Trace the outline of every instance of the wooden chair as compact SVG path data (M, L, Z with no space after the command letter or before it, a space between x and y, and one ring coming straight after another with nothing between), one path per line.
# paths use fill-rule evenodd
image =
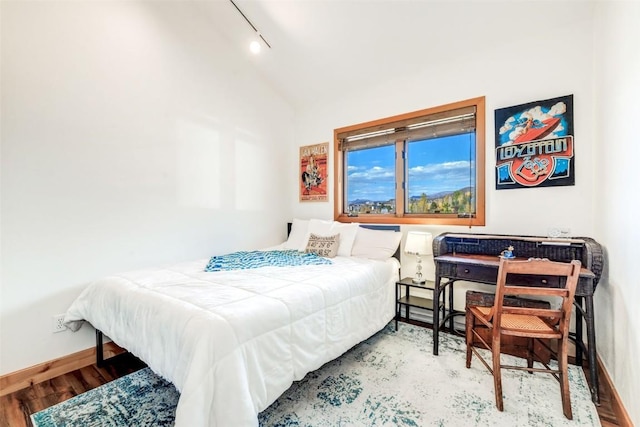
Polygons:
M568 375L568 364L567 357L570 316L581 266L580 261L575 260L570 263L555 262L546 259L513 260L501 259L497 279L494 307L466 306L466 342L467 348L466 367L470 368L472 356L474 353L493 375L497 410L503 411L501 369L512 369L550 373L559 381L564 415L572 420ZM521 366L502 365L500 358L502 336L526 337L527 367ZM560 307L555 309L553 303L549 309L506 306L503 302L505 295L548 296L558 300ZM536 355L534 349L535 340L556 355L558 369L553 369ZM492 366L488 364L473 343L479 343L492 352ZM557 350L553 351L547 344L551 340L557 340ZM492 337L490 345L482 336L482 329ZM533 367L534 360L541 363L544 368ZM545 287L539 287L540 282Z

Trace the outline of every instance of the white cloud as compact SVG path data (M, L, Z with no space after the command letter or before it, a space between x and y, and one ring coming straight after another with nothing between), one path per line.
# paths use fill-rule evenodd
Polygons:
M505 122L503 126L501 126L499 132L501 135L513 129L513 126L516 120L513 116L510 116Z
M543 112L541 106L535 106L535 107L523 112L520 116L520 118L530 118L542 122L552 118L555 116L564 114L566 111L566 104L563 102L555 103L547 113ZM507 119L504 125L500 127L500 133L501 135L509 131L509 141L502 145L508 145L525 132L526 128L523 124L518 126L515 122L515 118L512 116ZM554 135L563 129L558 125L553 134ZM549 135L546 137L549 138L553 136Z
M456 190L470 185L470 174L475 172L469 168L473 165L468 161L456 161L437 164L432 164L414 167L408 171L409 179L409 192L413 195L423 193L431 195L439 192Z
M470 161L458 161L454 162L446 162L442 163L417 166L409 169L409 176L418 176L427 178L431 178L447 174L458 173L464 171L468 177L468 173L470 165Z
M553 106L549 111L549 115L554 116L564 114L566 111L566 104L563 102L559 102Z
M348 178L350 182L377 181L395 181L395 171L388 168L378 167L380 166L375 166L366 170L353 172L348 174Z

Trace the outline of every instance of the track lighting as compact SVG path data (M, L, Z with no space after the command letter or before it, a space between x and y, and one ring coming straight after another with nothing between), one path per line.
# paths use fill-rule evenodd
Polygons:
M257 54L261 51L261 46L260 39L269 49L271 46L258 30L236 4L233 0L230 0L231 3L242 16L255 32L256 34L256 39L251 42L249 48L252 53Z

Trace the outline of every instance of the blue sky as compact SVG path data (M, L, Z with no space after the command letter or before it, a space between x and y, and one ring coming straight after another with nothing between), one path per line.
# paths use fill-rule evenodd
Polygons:
M447 137L412 142L408 144L409 196L418 196L424 192L428 195L432 195L445 191L453 191L470 185L470 160L469 147L475 147L475 134L464 134ZM348 201L359 199L380 200L388 200L394 198L395 166L394 145L348 152Z

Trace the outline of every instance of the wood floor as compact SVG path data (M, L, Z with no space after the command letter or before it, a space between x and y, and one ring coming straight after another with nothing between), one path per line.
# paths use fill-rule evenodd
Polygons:
M12 393L0 397L0 427L31 427L30 415L41 410L99 386L145 367L144 363L127 353L110 358L105 367L99 368L94 364Z
M138 370L145 366L141 361L128 354L122 354L111 359L107 366L102 368L92 365L12 393L5 396L0 397L0 427L31 427L30 415L43 409L104 384L125 375ZM620 426L612 408L610 392L601 386L600 394L601 398L601 404L598 408L598 413L603 427ZM588 380L588 372L584 371Z

